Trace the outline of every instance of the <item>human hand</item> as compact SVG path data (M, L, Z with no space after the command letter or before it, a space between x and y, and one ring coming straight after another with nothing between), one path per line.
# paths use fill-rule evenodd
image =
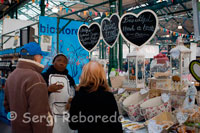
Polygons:
M65 86L61 85L57 85L57 83L55 83L53 84L48 87L48 91L51 92L55 92L60 93L59 89L60 90Z

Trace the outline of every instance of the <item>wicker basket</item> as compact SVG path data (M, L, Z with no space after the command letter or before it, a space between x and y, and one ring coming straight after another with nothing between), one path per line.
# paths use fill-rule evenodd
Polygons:
M123 84L123 82L125 79L125 77L123 76L116 76L114 77L110 77L110 81L111 81L112 88L121 88Z

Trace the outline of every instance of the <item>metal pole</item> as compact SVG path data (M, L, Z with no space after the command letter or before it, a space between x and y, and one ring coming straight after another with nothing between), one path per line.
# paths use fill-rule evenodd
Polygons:
M59 27L60 19L61 18L57 17L57 55L59 52Z
M16 7L16 13L15 11L16 15L16 19L18 19L18 9Z
M109 65L108 74L110 74L111 69L114 68L116 69L117 67L117 60L115 54L116 56L116 50L115 52L116 48L116 44L115 46L111 48L110 46L109 60ZM112 5L116 5L115 2L111 2L110 5L110 12L113 13L116 11L116 7ZM111 86L111 84L110 79L109 77L108 81Z
M119 66L122 71L123 56L123 41L121 35L119 35ZM118 8L119 16L121 17L123 13L122 4L122 0L118 0Z
M102 41L101 39L99 46L99 59L102 59Z
M102 42L102 59L105 59L105 45L103 39Z
M106 60L107 58L107 45L105 45L105 49L104 56Z
M41 0L40 3L41 15L39 16L45 16L45 9L46 5L45 4L45 0Z

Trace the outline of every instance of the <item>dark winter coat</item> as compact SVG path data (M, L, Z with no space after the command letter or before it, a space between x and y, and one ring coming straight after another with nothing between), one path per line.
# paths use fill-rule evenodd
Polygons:
M70 111L70 120L69 124L70 128L74 130L78 130L78 133L122 133L122 126L120 122L118 121L119 115L117 104L114 97L112 93L110 92L105 91L105 88L101 87L96 91L90 93L86 90L90 88L81 87L79 91L76 94L72 101ZM88 120L85 122L80 121L85 119L80 117L85 115ZM103 117L104 118L107 117L108 119L104 119L104 123L103 121ZM93 120L91 123L92 117L96 120ZM76 115L79 118L75 119ZM110 117L116 115L115 119L114 117ZM112 121L109 121L109 117L111 120ZM79 120L79 122L75 121Z

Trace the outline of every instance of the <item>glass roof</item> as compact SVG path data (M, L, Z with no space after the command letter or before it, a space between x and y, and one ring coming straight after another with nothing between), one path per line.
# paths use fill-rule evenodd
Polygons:
M178 26L181 22L183 26L183 28L182 33L187 32L187 34L189 33L193 33L193 27L191 27L192 23L192 13L191 0L186 1L185 3L175 4L176 5L170 4L170 1L166 0L158 0L153 4L154 6L151 5L151 1L147 1L142 3L144 4L140 4L136 1L134 5L134 1L130 1L133 3L125 7L124 11L131 12L134 10L143 9L147 7L148 8L153 10L156 9L155 11L158 15L160 20L159 24L165 28L174 31L177 29L177 24ZM52 9L56 7L58 11L59 9L60 11L60 7L65 8L77 8L77 10L79 10L85 7L93 5L96 3L102 2L102 0L84 0L84 2L79 2L83 0L44 0L46 5L47 1L48 1L48 7L45 8L45 16L50 16L54 14L54 18L57 13L54 13ZM29 21L27 20L35 21L39 21L40 11L39 0L35 0L35 2L30 1L26 4L18 9L18 19L20 20L24 20ZM102 6L99 8L93 8L93 10L99 13L99 14L106 11L109 11L109 8ZM80 12L79 14L73 15L74 16L79 19L85 19L83 13L80 16ZM2 18L0 21L0 36L1 38L3 20ZM102 17L100 15L96 16L95 16L94 20L96 20ZM166 5L161 4L166 2ZM166 6L171 5L170 8ZM130 0L125 0L122 2L126 1ZM102 8L106 8L107 9L102 9ZM4 16L5 18L8 16ZM90 11L92 10L87 10Z
M18 19L20 20L24 20L39 21L39 17L41 12L40 11L40 7L38 2L34 3L31 1L29 2L25 5L19 9L18 10ZM71 5L75 3L55 2L57 1L48 1L48 6L49 7L45 8L45 15L47 16L51 16L49 15L56 14L52 12L52 10L55 6L56 7L59 9L59 5L61 5L66 8ZM4 19L0 20L0 37L2 33L2 28L3 20ZM78 2L76 1L75 1L76 3ZM7 17L6 15L5 17ZM45 2L46 4L46 1Z

